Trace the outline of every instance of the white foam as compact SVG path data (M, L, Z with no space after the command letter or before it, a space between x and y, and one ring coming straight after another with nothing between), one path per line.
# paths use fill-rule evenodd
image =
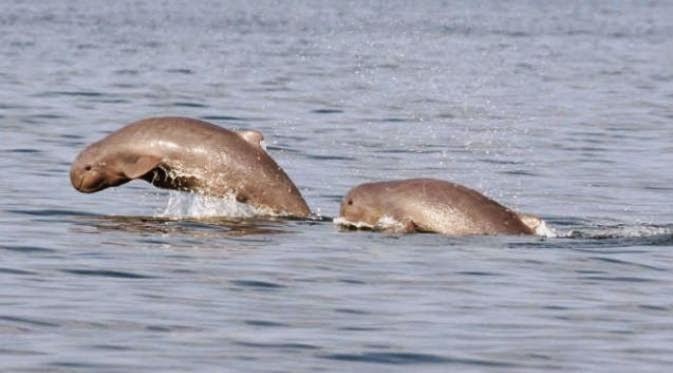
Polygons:
M403 223L397 220L392 217L385 215L384 216L380 218L376 225L377 229L392 230L396 231L400 230L404 230L405 226Z
M374 229L374 226L363 222L353 222L346 219L340 216L333 219L333 223L338 225L345 226L353 227L359 229Z
M549 238L553 238L558 237L558 233L552 228L547 226L546 222L544 220L540 219L540 224L535 227L534 234L540 236Z
M259 216L270 216L275 215L271 210L257 207L244 203L238 202L233 194L220 198L208 196L202 194L177 191L170 191L168 201L165 209L157 214L158 217L167 218L199 218L216 217L239 218L249 218Z
M361 221L353 222L346 219L340 216L333 219L333 223L339 225L353 227L359 229L382 230L392 230L396 231L404 228L404 224L395 219L387 215L380 218L375 225L372 225Z

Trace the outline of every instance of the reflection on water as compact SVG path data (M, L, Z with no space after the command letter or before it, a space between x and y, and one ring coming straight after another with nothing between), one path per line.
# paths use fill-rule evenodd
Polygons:
M214 235L231 236L261 235L287 233L292 231L281 219L261 219L257 218L239 219L222 218L174 219L155 217L109 216L102 216L94 219L79 222L79 225L96 228L99 234L108 231L122 231L130 233L159 234L179 234L190 235L194 237L207 238Z

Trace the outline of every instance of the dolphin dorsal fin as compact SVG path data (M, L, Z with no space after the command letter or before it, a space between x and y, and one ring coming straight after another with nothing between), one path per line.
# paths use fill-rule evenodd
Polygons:
M237 131L237 134L247 142L256 147L259 147L263 149L267 149L264 142L264 137L262 133L258 131L252 130L245 130L243 131Z

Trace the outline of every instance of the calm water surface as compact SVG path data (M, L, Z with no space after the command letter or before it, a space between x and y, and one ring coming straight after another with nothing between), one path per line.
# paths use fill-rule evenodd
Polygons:
M673 172L673 5L669 2L438 2L428 3L296 2L0 1L0 291L0 370L25 372L234 371L256 372L379 371L665 371L673 364ZM353 185L374 180L426 176L462 182L516 209L543 216L559 237L447 237L431 234L398 235L340 230L329 221L198 219L193 199L136 182L92 195L79 194L69 185L68 168L77 151L126 123L152 115L181 115L201 118L229 128L262 130L273 155L300 187L311 207L322 216L336 216L341 196Z

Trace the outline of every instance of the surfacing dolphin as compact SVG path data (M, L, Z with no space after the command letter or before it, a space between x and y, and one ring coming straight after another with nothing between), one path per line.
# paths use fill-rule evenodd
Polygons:
M298 189L279 165L267 154L262 145L263 135L258 131L231 131L201 120L179 117L156 117L134 122L114 132L83 150L73 162L70 173L71 184L82 193L93 193L107 188L121 185L135 179L141 179L161 188L190 191L216 197L234 196L237 201L246 203L277 215L307 217L312 213Z
M434 232L455 236L508 234L512 235L535 234L538 227L543 223L539 218L528 215L518 214L476 191L461 185L441 180L425 178L366 183L357 186L349 191L341 203L340 216L334 221L342 225L376 229L380 228L400 232L411 232L415 231Z

